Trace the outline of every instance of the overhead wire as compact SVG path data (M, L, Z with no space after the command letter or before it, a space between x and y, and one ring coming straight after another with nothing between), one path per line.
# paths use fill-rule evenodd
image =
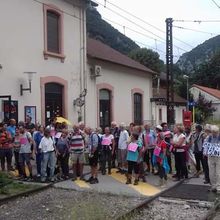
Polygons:
M214 0L210 0L219 8L220 8L219 4Z
M199 30L188 28L180 26L173 25L174 28L179 28L180 29L192 31L201 33L206 34L213 35L217 35L215 33L207 32Z
M127 14L146 24L155 29L158 31L163 32L161 33L166 33L165 31L157 27L156 26L149 23L133 14L118 6L114 4L107 0L106 1L107 3L122 11ZM193 46L188 43L187 43L184 41L176 37L172 37L176 40L186 45L191 48L194 48L194 46ZM96 0L95 0L97 4L99 4L108 9L112 11L114 11L108 7L105 4L105 6L101 3ZM158 37L159 36L153 33L153 36L154 35ZM127 18L127 20L131 20L129 19ZM123 17L120 15L119 15L119 16ZM162 38L160 37L159 37L160 39ZM116 13L118 14L117 11ZM152 35L152 32L150 32L151 33ZM149 30L148 31L149 33Z
M164 42L165 44L166 42L166 40L158 35L138 24L130 19L119 13L106 6L105 8L112 12L113 13L119 16L133 24L145 31L152 34L153 35L160 39L160 41ZM179 46L174 45L174 47L178 48L183 51L186 52L188 51L184 49ZM184 42L185 41L179 40L181 42L192 48L193 48L193 46ZM95 2L100 5L104 7L104 5L96 0L92 0Z

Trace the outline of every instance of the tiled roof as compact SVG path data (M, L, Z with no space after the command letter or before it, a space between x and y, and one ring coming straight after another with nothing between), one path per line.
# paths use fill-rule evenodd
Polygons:
M157 88L153 88L153 98L162 98L167 99L167 90L165 88L161 88L159 89L159 93L157 93ZM187 102L186 100L175 93L174 94L174 102L179 103L187 103Z
M105 44L104 44L101 42L100 41L89 38L87 40L87 55L93 58L99 59L101 60L110 62L135 69L146 72L151 74L155 74L155 72L141 64L137 62L125 55L117 51Z
M193 83L192 87L195 87L213 96L219 99L220 99L220 90L211 88L198 85L194 84Z

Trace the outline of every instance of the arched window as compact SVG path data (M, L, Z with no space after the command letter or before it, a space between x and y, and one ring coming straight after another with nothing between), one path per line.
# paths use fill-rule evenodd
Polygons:
M138 93L134 93L133 97L134 95L134 123L138 125L141 125L143 121L142 116L143 103L142 102L142 94Z

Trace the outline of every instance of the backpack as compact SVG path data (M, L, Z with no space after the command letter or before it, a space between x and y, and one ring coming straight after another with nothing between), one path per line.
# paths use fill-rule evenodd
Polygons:
M97 150L99 153L102 149L102 143L101 145L102 139L97 133L93 133L91 139L91 141L93 141L93 135L97 135L98 139L98 143ZM93 144L94 143L92 143L92 144Z

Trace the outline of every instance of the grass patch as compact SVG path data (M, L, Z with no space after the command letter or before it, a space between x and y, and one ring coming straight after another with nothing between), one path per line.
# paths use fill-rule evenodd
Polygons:
M34 184L25 184L21 182L17 182L13 180L10 176L11 175L5 174L7 173L0 172L0 198L4 198L10 196L25 192L26 192L33 189L39 188L39 186Z

